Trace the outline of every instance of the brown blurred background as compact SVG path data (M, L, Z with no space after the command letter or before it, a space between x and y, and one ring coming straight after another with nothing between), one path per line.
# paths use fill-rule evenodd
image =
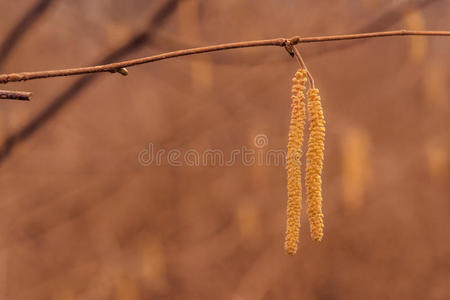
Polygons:
M264 150L286 148L290 109L290 84L298 65L282 48L268 47L235 50L178 58L131 68L129 77L112 74L58 78L10 84L2 88L33 91L33 102L0 101L0 299L314 299L450 299L449 85L450 47L449 38L393 37L376 39L299 45L300 50L320 89L327 121L326 156L323 178L325 237L320 244L311 241L305 212L302 216L300 250L294 258L286 256L283 250L287 191L284 165L252 165L176 167L167 164L142 166L137 154L151 143L157 149L197 150L220 149L226 153L244 146L255 150L254 137L262 133L268 140ZM111 0L97 1L40 0L0 1L0 73L40 70L82 66L152 55L173 50L219 43L282 37L324 35L401 29L449 30L449 1L377 0L299 1Z

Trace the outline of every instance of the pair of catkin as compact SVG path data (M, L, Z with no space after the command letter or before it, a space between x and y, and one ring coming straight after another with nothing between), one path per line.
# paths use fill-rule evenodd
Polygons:
M307 75L307 70L301 69L296 72L293 79L292 96L292 107L288 141L286 162L288 195L285 249L286 253L293 256L297 250L299 238L301 205L302 199L301 170L301 160L302 153L303 135L306 119L306 110L305 97L304 93L306 89ZM321 183L321 174L323 166L323 160L325 129L325 122L318 89L314 88L307 91L308 113L308 117L310 124L310 133L306 161L306 190L311 237L317 241L321 241L323 234L323 221L322 206Z

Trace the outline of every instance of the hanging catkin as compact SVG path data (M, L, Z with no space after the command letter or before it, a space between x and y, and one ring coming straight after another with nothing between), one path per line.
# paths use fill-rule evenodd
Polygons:
M314 88L307 91L308 101L308 116L310 124L310 132L306 163L306 186L309 222L310 226L311 236L313 240L318 241L322 240L323 232L322 195L321 190L321 175L323 166L324 152L325 122L321 103L320 101L319 90Z
M300 68L296 73L293 79L292 96L291 95L292 103L291 105L292 109L288 141L286 163L288 196L286 229L285 250L287 254L292 255L296 253L299 239L300 219L300 215L302 195L301 180L300 158L302 154L301 149L306 116L305 105L305 98L304 94L306 81L306 70Z

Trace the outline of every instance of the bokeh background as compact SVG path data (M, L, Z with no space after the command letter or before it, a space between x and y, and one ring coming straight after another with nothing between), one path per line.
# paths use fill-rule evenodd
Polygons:
M1 88L33 91L33 102L0 101L0 299L233 299L450 299L449 77L450 45L448 38L394 37L386 38L298 45L300 50L321 91L327 124L326 149L323 189L326 230L322 243L311 242L305 213L303 213L299 253L291 258L283 252L287 193L284 165L251 165L176 167L167 164L142 166L137 155L151 143L159 150L220 149L226 153L244 146L255 150L254 137L262 133L269 140L263 151L286 148L289 119L291 78L299 66L282 48L270 47L233 50L180 58L129 68L129 77L106 73L8 84ZM42 0L0 1L0 73L53 69L82 66L152 55L178 49L228 42L284 37L338 34L401 29L449 30L449 1L426 0L302 1L111 0L95 1Z

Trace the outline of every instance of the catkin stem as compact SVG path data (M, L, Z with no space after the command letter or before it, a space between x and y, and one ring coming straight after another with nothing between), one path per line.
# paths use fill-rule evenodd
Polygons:
M312 76L312 75L307 68L305 63L300 53L296 47L294 46L292 46L293 51L301 67L306 70L309 81L310 88L313 89L315 88L314 80Z

